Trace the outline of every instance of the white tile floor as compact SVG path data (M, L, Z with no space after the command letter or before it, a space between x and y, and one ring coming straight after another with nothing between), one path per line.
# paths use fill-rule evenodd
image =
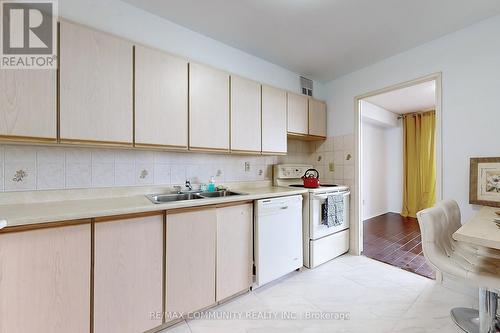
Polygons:
M256 290L209 311L216 312L246 313L250 312L288 312L303 316L309 313L348 312L350 320L308 320L301 318L294 320L256 320L244 319L230 320L196 319L181 323L161 333L238 333L242 332L255 333L333 332L354 333L366 332L377 333L461 332L452 322L449 316L450 309L456 306L477 307L475 299L445 288L428 279L365 257L349 256L345 255L317 268L294 274L273 284Z

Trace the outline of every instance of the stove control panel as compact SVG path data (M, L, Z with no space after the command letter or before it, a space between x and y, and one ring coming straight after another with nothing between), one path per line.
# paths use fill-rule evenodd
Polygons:
M307 170L313 168L313 166L309 165L301 165L283 164L279 164L274 166L274 178L277 179L299 179L304 175Z

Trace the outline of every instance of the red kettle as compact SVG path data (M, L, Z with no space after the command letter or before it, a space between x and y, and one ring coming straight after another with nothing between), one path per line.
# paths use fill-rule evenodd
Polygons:
M320 187L319 172L315 169L308 169L302 178L303 182L305 188L316 188Z

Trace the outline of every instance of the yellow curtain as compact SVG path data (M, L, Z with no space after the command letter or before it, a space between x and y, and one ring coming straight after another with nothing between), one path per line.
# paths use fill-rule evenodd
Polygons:
M436 200L436 169L435 126L436 122L434 110L429 112L406 115L403 120L404 136L404 185L402 216L416 217L416 213L421 210L433 206Z

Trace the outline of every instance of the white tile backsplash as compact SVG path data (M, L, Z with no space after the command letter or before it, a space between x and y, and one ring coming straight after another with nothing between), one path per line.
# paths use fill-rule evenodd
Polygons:
M101 150L97 149L95 149L91 151L92 164L100 163L98 164L107 163L114 163L115 161L115 156L114 151L105 149Z
M154 167L154 184L159 185L171 184L171 168L169 164L155 164Z
M117 150L114 155L115 155L115 163L130 164L135 164L135 152L131 150Z
M0 191L44 190L52 189L148 185L184 185L186 178L194 184L208 183L211 176L215 177L216 183L267 180L272 180L272 165L287 160L291 163L310 163L310 156L315 147L314 143L296 142L291 144L295 151L288 156L254 156L211 154L184 152L144 151L120 149L103 149L51 146L34 146L0 145ZM250 162L250 171L245 171L245 162ZM25 176L16 182L16 174Z
M182 185L184 184L186 179L187 179L186 174L186 167L188 166L181 164L172 164L171 167L171 184L176 185Z
M5 161L10 163L15 162L36 162L36 153L37 151L35 147L25 146L5 146Z
M66 162L67 164L78 163L89 163L90 165L91 159L91 151L90 149L80 148L68 148L66 149L65 150ZM47 147L50 149L53 147Z
M91 174L92 175L91 179L92 187L109 187L114 186L114 174L115 170L114 167L114 163L110 163L94 162L94 158L93 158ZM100 160L102 159L97 159Z
M137 162L153 164L155 163L155 152L145 151L135 151L135 159Z
M317 141L315 144L315 151L310 154L309 160L321 174L321 181L325 183L330 182L348 185L353 184L355 177L354 157L355 149L355 138L353 134L330 137L323 141ZM334 163L334 172L329 171L329 164ZM322 157L321 161L318 161L318 156Z
M40 159L40 155L37 161L37 181L36 188L45 190L50 189L58 189L65 188L65 166L64 157L62 160L58 159L54 159L52 163L50 160L46 160Z
M66 161L66 173L65 177L66 181L66 188L86 188L91 187L91 165L90 160L88 162L78 163L71 162Z
M135 164L133 160L132 163L115 163L115 186L130 186L135 185Z

